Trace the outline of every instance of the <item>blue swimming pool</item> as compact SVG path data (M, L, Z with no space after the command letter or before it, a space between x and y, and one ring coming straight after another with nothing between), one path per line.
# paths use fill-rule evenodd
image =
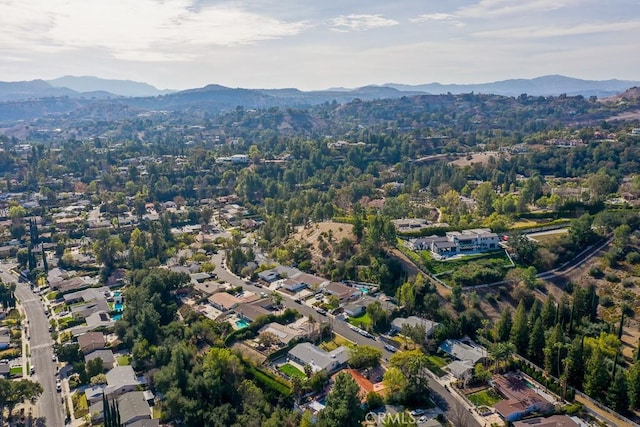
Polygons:
M115 321L120 320L122 318L122 314L116 314L112 316L112 319Z
M237 321L236 319L235 325L239 328L245 328L249 326L249 322L243 319L238 319Z
M122 312L124 307L123 303L117 303L115 304L114 305L114 310L118 312Z

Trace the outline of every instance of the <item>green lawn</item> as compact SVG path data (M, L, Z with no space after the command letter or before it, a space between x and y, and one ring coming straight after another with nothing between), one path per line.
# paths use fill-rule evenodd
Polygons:
M440 368L444 367L445 366L450 363L450 361L442 357L435 355L430 355L426 357L430 360L431 364L432 363Z
M502 399L495 390L490 388L468 395L467 397L474 405L479 406L483 406L492 407L496 403Z
M285 374L286 375L290 378L297 377L305 379L306 377L305 373L299 370L299 369L292 365L287 363L279 367L278 370Z
M367 329L367 326L371 325L372 321L367 313L364 314L358 317L351 317L347 320L350 324L354 325L363 329Z
M22 366L15 366L10 368L10 376L22 376L23 370Z
M431 255L430 251L423 251L419 252L421 258L424 266L431 272L437 275L454 270L472 261L483 260L490 260L497 259L505 261L505 265L510 263L503 249L495 251L479 254L470 255L450 260L442 260L444 261L435 260Z
M116 359L119 366L127 366L131 364L131 357L127 355L123 356L117 356Z

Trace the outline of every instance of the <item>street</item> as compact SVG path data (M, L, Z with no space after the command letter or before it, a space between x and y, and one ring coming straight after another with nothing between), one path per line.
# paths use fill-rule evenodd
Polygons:
M283 297L282 303L285 307L295 309L303 315L312 317L316 320L330 322L334 332L359 345L366 345L378 348L382 351L383 364L394 354L384 349L384 342L365 337L349 328L349 324L341 320L336 319L331 315L321 315L312 308L304 304L297 303L287 294L280 292ZM444 411L448 419L463 423L458 427L479 427L480 425L463 404L441 385L434 380L429 378L429 386L434 392L434 399ZM223 266L222 251L212 257L216 267L215 272L221 280L225 281L235 286L242 286L247 290L259 294L266 290L248 283L231 273Z
M49 331L49 322L45 314L45 309L39 296L33 293L28 284L19 281L7 271L6 267L3 263L0 276L4 282L17 282L16 295L25 311L29 322L28 326L30 359L30 363L34 368L35 372L31 379L40 383L43 388L43 393L37 401L34 417L38 419L35 425L56 427L64 425L64 411L60 394L56 392L56 364L52 362L53 344Z

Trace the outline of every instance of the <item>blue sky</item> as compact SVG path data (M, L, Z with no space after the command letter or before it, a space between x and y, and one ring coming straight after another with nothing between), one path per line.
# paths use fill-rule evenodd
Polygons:
M556 74L595 80L614 78L640 80L640 5L638 0L384 0L266 0L244 1L188 0L0 0L0 81L11 81L54 78L64 75L92 75L100 77L144 81L161 88L186 89L213 83L234 87L263 88L297 87L305 90L389 83L473 83Z

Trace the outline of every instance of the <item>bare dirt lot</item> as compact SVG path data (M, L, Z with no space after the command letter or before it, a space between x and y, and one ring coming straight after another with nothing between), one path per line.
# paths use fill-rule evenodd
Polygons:
M487 164L491 157L498 159L501 153L494 151L478 153L472 153L465 157L461 157L449 163L461 167L467 166L473 164Z
M292 238L299 241L304 241L310 244L314 262L324 258L322 252L319 247L321 241L327 242L331 251L333 246L345 238L355 241L353 234L353 225L351 224L332 222L321 222L315 223L305 227L299 226Z

